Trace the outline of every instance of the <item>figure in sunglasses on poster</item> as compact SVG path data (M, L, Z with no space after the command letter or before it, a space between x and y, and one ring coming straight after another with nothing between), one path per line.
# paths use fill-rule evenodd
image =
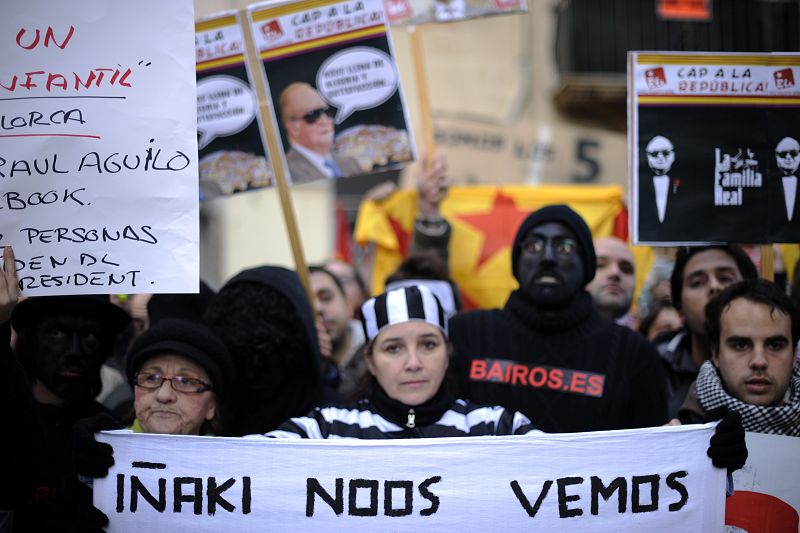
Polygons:
M361 173L358 162L352 157L331 153L334 140L334 115L336 110L330 108L317 90L307 83L295 82L286 87L279 96L279 103L281 116L290 146L286 153L286 159L293 183L302 183L327 178L345 177Z
M670 179L667 174L670 170L675 160L674 148L670 140L662 136L655 136L648 144L646 148L646 152L648 164L653 173L653 182L655 193L656 204L659 222L663 223L665 216L670 184Z
M788 221L792 221L795 205L797 186L797 172L800 165L800 144L794 138L788 137L784 137L777 145L775 149L777 166L781 171L783 175L781 179L787 218Z

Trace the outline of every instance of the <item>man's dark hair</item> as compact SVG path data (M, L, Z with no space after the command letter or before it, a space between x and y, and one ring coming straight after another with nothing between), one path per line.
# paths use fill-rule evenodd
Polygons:
M739 246L735 244L726 244L722 245L716 245L693 247L680 247L677 252L673 269L670 280L672 302L676 309L680 310L682 306L681 297L683 285L684 270L690 258L698 253L709 250L717 249L721 250L731 256L734 260L743 279L747 280L758 279L758 274L757 269L752 261L745 251Z
M322 273L327 275L334 283L338 289L342 296L346 296L344 288L340 279L332 272L325 267L321 265L313 265L309 267L309 273Z
M791 341L794 350L800 336L800 310L793 300L777 285L764 279L739 281L727 287L708 303L706 307L706 313L705 330L713 351L718 352L720 347L721 323L721 316L724 310L736 299L744 299L754 303L763 304L769 306L772 315L777 311L788 316L790 321Z

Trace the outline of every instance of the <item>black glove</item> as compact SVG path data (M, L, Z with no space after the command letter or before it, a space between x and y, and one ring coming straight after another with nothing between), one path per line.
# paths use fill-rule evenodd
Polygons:
M705 418L705 422L720 420L711 439L707 454L712 460L714 466L720 468L726 468L729 473L742 468L748 456L745 440L745 432L742 425L741 415L737 412L729 410L725 405L708 412Z
M80 482L74 474L61 481L54 504L57 520L54 529L66 533L104 533L104 528L108 523L108 517L101 511L92 505L92 489Z
M107 515L91 504L83 504L75 506L73 515L74 519L72 525L73 529L67 531L78 533L105 533L104 527L110 522Z
M123 429L122 425L108 413L100 413L94 417L79 420L73 427L74 460L76 471L80 476L99 478L105 477L110 467L114 464L113 449L109 444L96 441L94 435L97 431L106 430Z

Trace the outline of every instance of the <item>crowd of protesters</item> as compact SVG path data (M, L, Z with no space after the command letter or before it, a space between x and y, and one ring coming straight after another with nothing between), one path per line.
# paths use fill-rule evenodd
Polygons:
M733 471L745 463L744 431L800 436L800 371L796 362L800 320L797 303L778 285L758 278L754 263L734 244L678 249L669 279L671 295L649 302L638 333L633 327L634 263L627 244L617 239L594 240L585 220L566 205L550 205L532 212L517 229L511 250L512 273L519 285L501 309L463 311L457 286L447 273L449 225L437 209L447 189L443 162L436 159L421 188L421 210L411 255L387 281L385 294L371 296L357 268L335 261L309 269L314 302L310 302L296 271L265 265L237 273L216 293L206 286L198 295L156 295L144 305L103 296L51 296L20 299L11 247L5 247L0 289L0 399L7 406L14 438L7 439L0 488L0 531L101 531L108 518L91 505L91 493L78 476L103 477L113 462L112 448L93 439L97 430L126 427L138 432L196 435L382 439L610 430L720 420L707 452L715 466ZM99 398L103 363L121 377L115 389Z

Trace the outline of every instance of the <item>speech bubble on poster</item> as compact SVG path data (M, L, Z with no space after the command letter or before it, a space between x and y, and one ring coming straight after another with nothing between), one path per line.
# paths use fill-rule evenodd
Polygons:
M203 149L216 137L232 135L238 133L247 127L256 116L257 103L255 95L251 88L247 83L236 77L224 75L217 75L204 78L197 81L197 120L199 149Z
M339 109L334 120L338 125L354 112L360 109L371 109L383 103L391 97L398 88L399 76L392 58L384 52L375 48L365 47L353 47L334 54L323 63L318 71L316 81L317 87L327 102Z

